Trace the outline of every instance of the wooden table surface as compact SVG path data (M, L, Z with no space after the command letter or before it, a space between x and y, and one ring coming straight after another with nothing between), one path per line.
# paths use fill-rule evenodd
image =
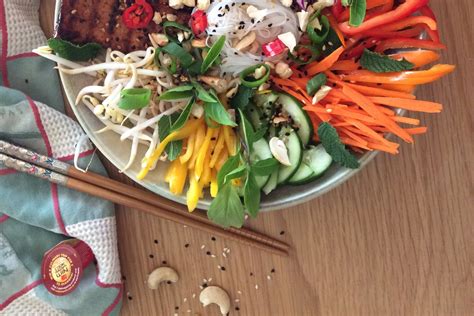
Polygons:
M231 295L233 303L231 315L474 315L474 200L473 176L474 144L473 111L474 91L474 30L472 22L474 4L473 0L431 0L432 6L438 17L443 40L450 49L443 54L443 62L459 65L455 73L440 81L420 88L417 93L420 98L444 103L443 114L418 116L429 128L429 134L417 137L415 146L403 144L399 155L380 154L372 163L347 182L321 197L296 207L261 215L248 226L282 239L291 244L294 250L289 259L270 255L220 239L212 240L210 235L122 207L117 207L119 246L125 285L123 315L219 315L216 306L204 309L197 300L203 279L213 279L208 283L223 286ZM180 274L180 282L152 291L147 289L144 283L149 272L162 265L174 267ZM46 32L51 32L54 0L42 0L41 17ZM221 255L224 246L232 250L226 259ZM110 166L111 173L117 178L116 170ZM225 266L225 271L218 270L218 265ZM216 257L207 255L208 251Z

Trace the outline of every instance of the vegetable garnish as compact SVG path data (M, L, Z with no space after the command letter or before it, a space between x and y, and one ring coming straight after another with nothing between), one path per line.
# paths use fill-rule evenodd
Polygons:
M400 61L392 59L388 56L369 51L370 50L365 49L360 60L360 65L365 69L378 73L390 72L394 72L406 70L412 70L414 67L414 65L405 59L400 60Z
M153 18L154 10L152 6L145 0L136 0L134 4L133 4L123 12L122 19L124 23L128 28L132 29L143 28L147 27Z
M211 47L207 53L207 54L202 63L201 68L201 73L205 73L212 65L219 56L225 44L226 37L225 36L221 36Z
M122 109L129 110L140 109L149 105L151 96L151 90L144 88L135 88L131 89L125 89L121 91L121 97L118 106Z
M52 47L43 47L34 51L58 63L60 71L70 75L84 73L96 77L94 85L85 87L78 93L77 102L81 101L106 125L100 132L110 130L120 134L120 140L131 139L130 159L124 170L133 165L142 143L147 146L137 178L141 180L154 168L167 168L164 178L172 194L185 195L189 212L195 210L204 196L213 198L207 215L219 225L241 227L247 214L255 218L260 208L261 191L268 194L282 185L297 185L316 181L334 162L348 168L360 168L356 154L377 150L397 155L400 147L396 139L413 144L415 136L427 132L420 119L401 115L402 110L437 114L444 108L440 103L420 100L413 94L417 85L432 82L454 71L454 65L434 64L441 57L437 51L445 48L439 37L437 21L433 13L427 6L428 0L365 0L297 1L298 8L288 0L247 0L245 5L234 4L231 0L223 0L209 5L200 2L189 21L189 27L168 19L163 23L157 15L154 23L163 24L162 33L149 34L151 45L147 49L128 53L107 49L104 62L84 66L70 59L86 61L96 56L99 46L92 44L78 46L58 40L50 40ZM142 23L148 12L134 11L133 23ZM138 1L130 8L147 7Z
M102 47L96 43L88 43L84 45L76 45L64 40L57 38L52 38L48 40L48 46L59 56L68 60L73 61L87 61L96 57Z

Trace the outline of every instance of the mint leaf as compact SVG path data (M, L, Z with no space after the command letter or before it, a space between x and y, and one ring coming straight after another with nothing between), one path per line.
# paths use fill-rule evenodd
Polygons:
M221 188L220 188L218 193L211 203L211 204L207 213L209 219L216 223L225 227L232 226L238 228L242 227L244 220L244 208L241 201L236 188L229 183L227 183Z
M280 164L279 163L275 158L267 158L269 159L261 160L257 162L251 166L251 171L257 176L267 176L278 170Z
M236 94L230 101L230 105L235 109L245 109L248 105L250 101L250 99L254 96L255 92L254 88L247 87L243 85L240 85Z
M323 146L327 153L332 157L334 161L345 167L355 169L359 167L360 165L357 159L346 149L344 144L342 143L336 130L332 125L327 122L324 122L319 125L318 130L318 135Z
M360 59L360 64L363 68L377 73L394 72L409 70L414 69L414 64L411 63L404 58L400 61L392 59L390 57L365 49Z
M167 101L183 99L189 98L193 96L194 94L192 85L182 85L168 90L163 93L159 96L159 100Z
M350 14L349 25L355 27L360 26L363 22L365 18L366 14L366 0L352 0L350 3Z
M225 176L224 181L224 185L233 179L237 179L243 177L247 171L247 167L246 165L242 165L231 171Z
M220 102L206 102L204 108L206 119L207 122L210 119L222 125L232 126L232 127L236 126L235 122L232 121L229 114L224 107Z
M225 180L226 175L237 168L239 166L240 160L240 154L236 154L238 155L230 156L224 164L219 171L217 175L218 188L220 189L223 185Z
M191 99L185 107L179 116L176 120L172 125L170 129L170 133L176 130L181 129L188 120L190 114L193 106L195 102L195 98L191 98Z
M170 134L173 123L177 120L179 115L175 113L171 115L166 115L161 118L158 123L159 137L160 141L162 141ZM180 154L182 150L183 142L182 140L177 140L169 143L165 150L168 156L168 159L171 161L175 160Z
M87 61L97 56L102 46L96 43L88 43L84 45L76 45L64 40L57 38L52 38L48 40L48 46L58 55L63 58L73 61Z
M247 176L246 181L244 187L244 203L248 213L255 218L259 212L260 206L260 202L261 194L260 189L257 184L254 176L251 171Z
M316 74L313 78L308 81L306 88L307 91L310 96L313 96L322 86L326 84L327 80L327 76L323 73Z

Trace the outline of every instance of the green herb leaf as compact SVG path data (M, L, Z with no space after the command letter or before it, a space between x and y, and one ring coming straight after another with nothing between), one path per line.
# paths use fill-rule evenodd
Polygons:
M242 227L244 220L244 208L243 206L236 188L230 183L223 186L219 191L217 196L213 200L211 204L207 213L209 219L216 223L225 227L232 226L238 228Z
M194 60L191 54L186 51L183 47L174 42L170 42L165 46L161 49L165 52L169 54L172 59L179 61L179 62L185 69L193 64Z
M166 35L167 35L168 39L175 42L179 42L177 35L176 35L172 33L177 33L176 31L174 32L171 30L176 29L179 31L189 32L190 36L188 40L192 39L194 36L193 32L187 27L179 23L172 21L165 21L163 24L163 30Z
M82 46L73 44L67 41L57 38L52 38L48 40L48 46L58 55L63 58L73 61L87 61L97 56L102 46L96 43L88 43Z
M260 206L261 192L256 182L255 177L251 171L247 176L246 181L244 187L244 203L248 213L255 218L259 212Z
M161 94L158 99L160 100L167 101L183 99L191 98L194 94L192 85L183 85L168 90Z
M257 176L267 176L278 170L278 169L280 165L278 161L274 158L267 158L269 159L261 160L257 162L251 166L251 171Z
M316 74L313 78L308 81L306 88L307 91L310 96L313 96L322 86L326 84L327 80L327 76L323 73Z
M203 102L220 103L219 98L216 96L208 92L201 84L196 81L193 80L192 83L193 87L196 89L197 93L197 98Z
M231 171L225 176L224 181L224 185L233 179L235 179L243 177L247 172L247 166L245 165L240 165L235 169Z
M121 91L121 97L117 107L127 110L141 109L149 105L151 94L151 90L144 88L135 88L131 89L125 89Z
M208 53L202 63L201 68L201 73L204 74L211 66L220 55L221 52L224 46L226 39L227 38L223 35L219 37L219 38L211 47L208 52Z
M217 175L217 180L219 190L222 186L223 186L226 175L239 166L240 160L240 154L236 154L238 155L231 156L228 158L219 171Z
M224 107L220 102L209 102L205 103L204 108L205 115L207 119L211 119L217 123L223 125L232 126L232 127L236 126L236 123L232 121L230 116L229 114Z
M255 133L251 124L244 114L241 109L238 109L238 110L240 117L241 122L240 127L242 133L241 137L242 136L246 145L249 150L252 148L253 143L255 140Z
M318 135L323 146L327 152L336 162L345 167L355 169L359 167L360 165L358 161L354 155L353 155L346 149L344 144L342 143L336 130L332 125L327 122L324 122L319 125L318 130Z
M348 6L351 4L352 0L341 0L341 3L342 5L347 7Z
M170 132L172 132L181 129L188 120L190 114L193 106L195 102L195 98L191 98L191 99L180 114L176 121L171 125Z
M310 39L312 43L316 44L320 44L324 42L328 36L329 33L331 28L330 25L329 21L327 17L323 15L320 19L321 30L318 30L315 26L315 22L314 22L317 18L314 19L308 23L306 30Z
M173 113L175 114L163 116L158 123L159 135L160 141L164 140L168 136L171 131L171 127L178 118L178 113ZM168 144L165 150L168 155L168 159L171 161L175 160L179 155L181 153L183 144L182 140L176 140L178 141L173 141Z
M350 14L349 25L355 27L360 26L363 22L365 18L366 12L366 0L352 0L350 4Z
M253 97L255 93L255 89L242 85L240 85L236 94L230 101L230 105L235 109L245 109L249 103L251 98Z
M390 57L365 49L360 60L360 64L363 68L377 73L392 72L396 72L401 71L410 70L414 68L414 64L411 63L404 58L400 61L392 59Z
M255 131L254 136L254 141L257 141L264 137L267 133L269 128L268 129L268 124L266 125L261 126L261 128Z

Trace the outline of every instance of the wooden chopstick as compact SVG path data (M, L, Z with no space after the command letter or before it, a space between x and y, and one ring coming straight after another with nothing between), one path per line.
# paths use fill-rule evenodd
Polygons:
M33 152L0 140L0 152L7 154L8 156L1 155L0 161L8 162L11 168L37 176L42 177L41 172L50 174L49 180L79 191L103 198L107 200L153 214L163 218L201 229L210 233L233 239L258 248L282 255L288 255L289 246L282 242L246 228L242 229L231 228L225 229L211 222L202 213L190 213L183 211L181 206L177 203L128 185L107 178L91 172L85 173L79 171L68 164ZM27 162L36 165L36 172L32 174L31 169L22 168Z

